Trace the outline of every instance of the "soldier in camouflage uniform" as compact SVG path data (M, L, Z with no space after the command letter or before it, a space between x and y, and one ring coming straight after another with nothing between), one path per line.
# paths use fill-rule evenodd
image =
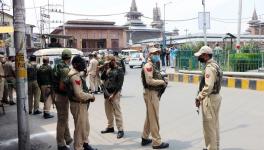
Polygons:
M54 116L50 114L50 108L52 104L53 100L52 80L52 69L50 65L49 64L49 58L47 57L43 57L43 65L41 66L40 67L37 72L37 78L38 84L41 90L41 95L42 99L44 102L44 107L43 111L44 111L43 117L46 119L53 118Z
M142 140L141 145L144 146L148 145L148 144L152 143L153 150L154 149L160 149L169 147L169 143L161 142L161 138L159 132L160 128L159 123L159 103L161 94L159 93L161 89L162 89L166 88L167 84L167 80L163 80L160 71L156 68L155 64L160 61L160 57L159 55L160 51L156 48L150 48L149 51L149 55L147 61L142 70L142 80L144 88L144 93L143 93L147 111L146 116L143 133L142 136ZM151 133L153 140L149 139L149 137L150 133Z
M29 114L31 114L33 109L33 114L35 115L37 114L39 114L43 113L39 110L40 94L41 94L39 86L37 82L37 68L36 57L35 55L31 55L29 59L29 63L27 65L28 84L28 94L29 110ZM33 106L34 103L34 108Z
M103 80L105 89L104 91L105 103L105 111L108 122L107 128L105 130L101 131L102 134L107 133L113 133L114 131L114 118L116 121L116 125L118 129L117 139L124 137L123 125L123 121L121 109L120 104L120 91L121 91L124 79L124 73L121 68L117 66L115 57L111 56L110 55L105 63L109 63L109 69L105 70L102 75L101 78Z
M53 76L53 87L55 91L55 103L57 111L57 118L58 116L57 125L57 138L56 136L58 146L58 150L69 150L69 148L67 145L71 144L73 140L70 134L69 126L68 122L69 110L69 100L67 96L67 89L65 89L64 80L67 76L70 70L69 65L70 65L71 57L71 51L67 49L64 49L62 53L62 59L60 63L56 65L55 66L53 70L54 75Z
M68 74L69 82L71 89L70 87L68 95L70 102L70 109L74 119L75 130L74 131L74 150L95 150L89 144L89 139L88 139L90 128L88 116L88 107L90 102L94 102L95 99L93 95L88 93L88 88L84 79L81 77L80 72L84 71L86 69L85 60L79 56L78 55L73 58L72 63L73 68L72 68Z
M218 64L212 58L212 56L213 52L211 48L207 46L203 46L195 55L198 59L200 62L205 64L205 70L201 80L199 88L199 92L196 98L196 106L199 107L201 103L202 109L203 124L204 138L206 147L207 148L203 150L219 150L220 148L219 144L220 146L219 123L219 112L222 98L220 94L219 93L221 89L222 72Z

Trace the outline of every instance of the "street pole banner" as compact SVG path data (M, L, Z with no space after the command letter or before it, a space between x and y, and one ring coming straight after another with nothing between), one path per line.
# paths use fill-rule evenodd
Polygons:
M204 26L204 12L198 12L198 24L199 30L203 30ZM205 17L206 29L210 29L210 12L205 12Z

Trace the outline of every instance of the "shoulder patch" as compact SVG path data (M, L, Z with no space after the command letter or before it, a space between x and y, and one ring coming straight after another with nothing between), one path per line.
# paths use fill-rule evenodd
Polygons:
M152 67L146 67L146 71L149 72L151 72L153 70Z
M75 82L78 86L79 85L81 84L81 80L75 80Z
M208 78L211 76L208 74L206 74L205 77Z

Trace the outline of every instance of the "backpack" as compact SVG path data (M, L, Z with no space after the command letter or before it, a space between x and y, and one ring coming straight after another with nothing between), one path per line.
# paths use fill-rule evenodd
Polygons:
M74 96L74 92L73 87L71 81L70 81L73 76L79 73L75 73L71 75L67 75L62 82L62 83L59 84L63 84L63 85L65 89L66 92L67 90L67 95L69 99L72 99Z

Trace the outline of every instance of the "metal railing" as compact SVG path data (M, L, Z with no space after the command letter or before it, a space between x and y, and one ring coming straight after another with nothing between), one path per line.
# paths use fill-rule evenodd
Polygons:
M218 62L223 70L226 71L242 72L251 71L255 70L256 71L262 68L264 68L264 52L258 51L260 52L250 53L238 53L237 54L235 50L223 50L219 51L214 51L213 58L214 60ZM179 50L177 53L176 60L176 64L175 68L178 70L200 70L202 65L198 62L197 58L194 55L195 52L192 50Z

